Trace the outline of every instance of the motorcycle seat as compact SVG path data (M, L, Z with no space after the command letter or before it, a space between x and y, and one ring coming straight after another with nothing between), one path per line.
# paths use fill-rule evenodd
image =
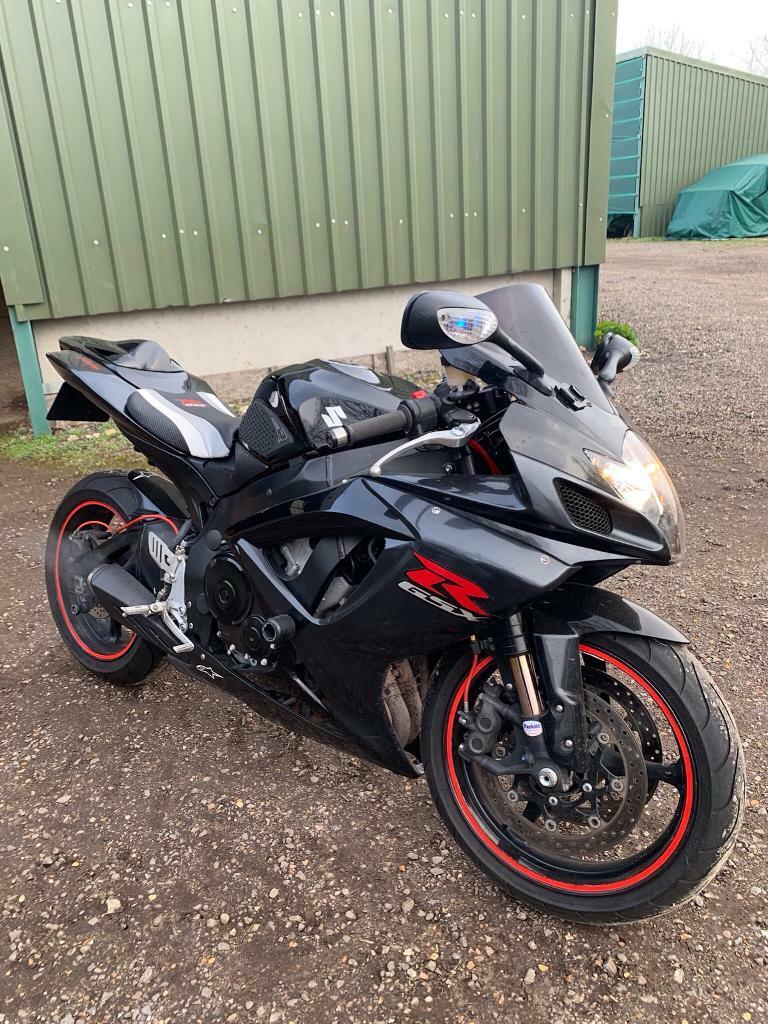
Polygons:
M151 388L139 388L128 397L125 408L126 413L145 430L175 450L199 459L215 459L228 457L233 447L241 420L211 392L201 391L167 392Z
M226 458L233 450L241 419L216 396L204 380L190 374L155 341L140 339L116 341L80 336L67 336L60 339L61 350L74 352L97 362L119 376L133 389L125 401L124 412L148 433L178 452L202 459Z

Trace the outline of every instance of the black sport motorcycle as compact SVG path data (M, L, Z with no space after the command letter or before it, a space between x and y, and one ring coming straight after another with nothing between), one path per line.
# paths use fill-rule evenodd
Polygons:
M154 342L65 337L51 360L64 380L49 419L112 420L161 475L145 471L94 473L73 486L55 513L47 546L46 575L51 611L65 644L82 665L114 684L139 684L164 656L177 668L244 700L265 716L409 777L425 773L438 811L459 844L480 867L519 899L585 922L635 920L672 908L704 887L734 846L744 804L744 771L738 734L722 697L675 627L598 585L630 564L666 565L682 556L684 522L675 490L658 458L616 411L609 383L634 358L633 346L615 335L601 343L590 369L542 287L520 283L475 297L432 290L413 297L403 314L402 341L410 348L440 350L446 376L433 393L361 366L318 360L269 373L241 418Z

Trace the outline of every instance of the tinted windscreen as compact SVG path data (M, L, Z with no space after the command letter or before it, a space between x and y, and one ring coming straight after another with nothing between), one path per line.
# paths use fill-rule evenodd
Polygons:
M611 406L603 394L581 352L545 289L538 284L523 283L506 286L477 296L495 313L502 328L511 338L526 349L542 363L548 375L558 382L573 384L597 407L610 411ZM512 364L512 358L490 342L458 350L446 350L441 353L449 363L475 375L493 385L503 383L507 370Z

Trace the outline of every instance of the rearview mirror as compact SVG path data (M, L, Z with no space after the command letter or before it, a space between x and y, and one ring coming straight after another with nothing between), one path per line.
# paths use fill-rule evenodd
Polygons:
M598 345L591 362L591 369L601 384L610 385L618 374L630 366L638 359L640 354L639 350L632 342L620 335L609 332L603 337Z
M401 342L410 349L431 350L458 348L489 340L498 332L498 321L494 313L480 300L472 296L458 292L433 290L420 293L411 298L404 312L401 330Z

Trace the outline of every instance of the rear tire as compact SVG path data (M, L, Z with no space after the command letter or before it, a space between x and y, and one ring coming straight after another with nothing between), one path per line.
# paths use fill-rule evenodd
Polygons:
M139 503L139 494L125 473L103 471L86 477L71 488L55 512L49 531L46 549L45 570L46 587L52 615L61 637L72 655L82 666L112 684L130 687L139 685L154 669L164 656L162 652L134 633L122 629L111 620L88 621L92 613L73 615L71 595L72 582L67 575L67 546L77 528L101 532L111 524L128 523L143 511Z
M685 816L680 815L673 838L646 870L629 875L617 869L615 881L575 885L553 871L549 876L527 852L523 843L512 858L505 843L475 817L464 795L452 751L458 741L453 734L458 692L463 692L473 662L469 655L445 662L435 676L426 699L421 749L430 790L441 817L461 847L479 867L517 899L561 916L587 923L627 922L661 914L687 901L707 885L733 849L744 811L745 785L742 748L735 724L708 672L684 645L621 634L591 636L582 644L582 653L594 658L602 656L615 666L623 666L642 680L647 693L676 723L691 769L685 769L685 786L680 789L680 807L685 803ZM685 795L690 778L690 799Z

